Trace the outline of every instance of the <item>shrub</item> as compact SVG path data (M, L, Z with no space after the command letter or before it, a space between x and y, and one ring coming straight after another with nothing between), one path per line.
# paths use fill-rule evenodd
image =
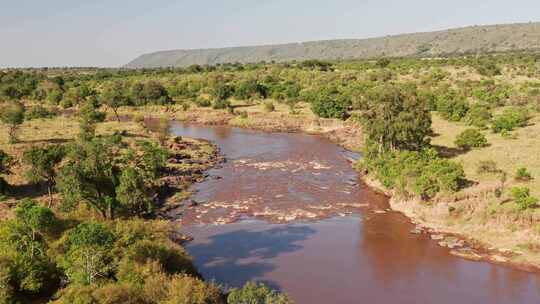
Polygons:
M493 121L492 126L492 130L496 133L509 132L518 127L525 127L527 124L530 117L527 109L523 108L509 108L504 110L502 114L497 116Z
M527 168L523 167L521 167L517 169L515 176L515 180L520 181L529 181L533 179L533 178L530 172L528 172Z
M436 104L436 109L441 115L445 119L451 121L460 121L467 113L469 109L469 106L464 96L453 90L450 90L445 94L438 96Z
M200 107L209 107L213 104L210 101L210 100L202 98L198 97L200 98L195 99L195 104Z
M277 292L272 290L263 284L257 284L253 282L248 282L241 288L236 288L231 290L227 298L227 304L244 304L248 303L259 304L285 304L292 303L286 295Z
M18 141L17 140L16 133L19 127L24 121L24 117L25 109L22 104L17 102L13 102L6 105L0 108L0 122L1 122L8 126L8 131L9 139L10 143L14 143Z
M314 95L311 104L311 109L317 116L325 118L329 118L346 119L348 114L348 110L351 105L351 101L348 97L344 95L339 93L336 88L325 88L319 92Z
M395 189L404 194L415 194L420 196L426 200L441 192L453 192L458 191L464 177L464 172L461 165L439 157L434 150L430 149L424 150L420 152L412 151L400 151L381 153L383 154L374 153L373 147L368 147L364 157L361 161L360 167L374 174L376 178L382 182L384 186L391 189Z
M465 116L464 121L469 125L474 126L480 128L486 128L492 119L492 115L488 108L480 105L473 105L469 110Z
M515 187L510 190L512 191L511 192L512 196L518 207L518 209L522 211L533 207L537 204L538 200L537 198L530 195L530 191L529 188L523 187Z
M482 133L475 129L467 129L459 134L456 138L455 142L456 146L464 150L468 150L472 148L478 148L486 146L488 143L486 137Z

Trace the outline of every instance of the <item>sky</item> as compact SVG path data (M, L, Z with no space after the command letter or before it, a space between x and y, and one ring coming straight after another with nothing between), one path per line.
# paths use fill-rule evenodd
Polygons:
M283 43L346 38L365 38L404 33L439 30L463 26L536 21L540 21L540 0L312 0L152 0L102 0L84 1L62 0L0 0L0 67L87 66L114 67L124 65L141 54L160 50L208 48Z

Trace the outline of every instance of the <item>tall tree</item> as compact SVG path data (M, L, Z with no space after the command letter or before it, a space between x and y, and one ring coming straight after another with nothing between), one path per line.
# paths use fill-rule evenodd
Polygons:
M9 139L10 143L15 143L18 141L17 138L16 133L20 125L24 122L24 118L25 108L21 103L17 102L12 102L0 108L0 121L8 126L8 131Z
M116 117L117 121L120 121L120 118L118 114L118 108L128 105L130 100L128 91L126 86L124 82L119 81L115 81L103 91L102 97L103 103L113 110Z
M417 98L415 89L409 88L402 88L392 85L383 85L372 90L369 95L369 104L366 111L362 113L362 121L367 138L370 142L378 147L378 151L403 149L406 150L419 150L426 146L429 142L428 136L432 133L431 126L431 116L425 104L421 99Z
M26 174L27 178L33 183L46 183L49 199L49 208L52 203L52 193L56 180L57 166L63 159L66 153L64 145L51 145L44 147L33 147L24 152L23 157L23 161L28 167Z

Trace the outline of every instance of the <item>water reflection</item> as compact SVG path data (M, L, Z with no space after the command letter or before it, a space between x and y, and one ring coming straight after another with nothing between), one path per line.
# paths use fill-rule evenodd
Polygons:
M282 254L297 251L303 248L300 242L307 239L317 231L307 226L281 226L260 231L249 231L245 229L235 230L217 234L211 236L203 242L189 247L190 253L196 257L196 263L204 269L204 273L211 274L211 278L220 282L224 282L233 287L238 287L251 280L261 280L279 289L280 285L268 279L264 280L264 275L275 269L276 265L268 261Z

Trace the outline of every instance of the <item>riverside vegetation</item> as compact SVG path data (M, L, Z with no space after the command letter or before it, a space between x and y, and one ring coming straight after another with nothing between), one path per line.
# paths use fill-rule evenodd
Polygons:
M177 197L185 197L190 184L203 178L202 172L216 163L218 155L216 148L208 142L186 138L172 137L168 134L168 122L159 122L152 128L139 119L118 121L115 116L101 111L99 101L95 95L90 95L78 105L77 112L61 114L46 105L9 101L0 105L4 125L0 138L1 208L2 221L0 225L0 303L254 303L290 303L287 297L272 290L261 284L247 283L244 288L226 290L212 282L205 282L192 264L191 258L182 246L183 236L178 232L179 228L158 216Z
M540 265L540 230L537 198L540 194L538 148L540 97L540 56L533 53L511 53L426 59L402 58L327 62L315 60L285 63L234 64L155 69L43 69L7 70L0 72L0 120L2 124L0 163L2 207L0 291L5 302L48 297L59 303L143 303L287 303L287 298L262 286L249 284L243 289L231 291L226 299L219 286L201 280L183 247L172 241L175 229L165 222L155 219L163 187L163 177L174 170L171 154L185 153L208 159L208 154L182 151L191 147L167 136L165 127L158 127L154 133L143 128L146 116L214 124L222 124L273 131L300 131L322 134L346 147L363 151L364 157L356 166L370 180L377 180L382 187L393 194L391 206L427 226L473 238L484 246L501 249L507 260L534 266ZM185 184L178 195L187 195Z

